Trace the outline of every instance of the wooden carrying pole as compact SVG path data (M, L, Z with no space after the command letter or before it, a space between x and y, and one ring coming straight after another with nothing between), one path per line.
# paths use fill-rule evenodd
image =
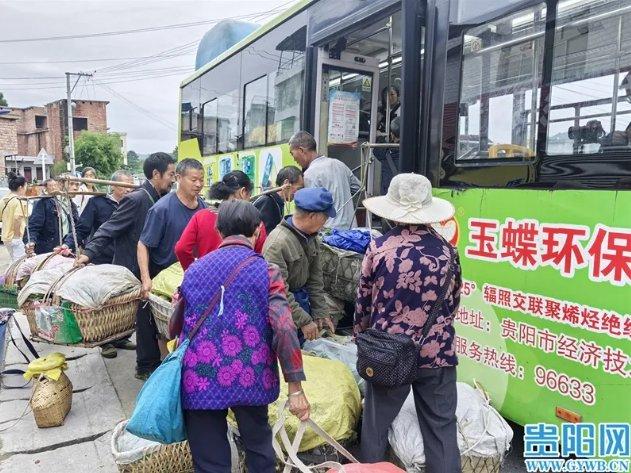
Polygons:
M77 182L89 184L98 184L103 185L123 187L135 189L140 187L139 185L122 182L107 180L76 177L67 175L63 175L65 176L61 176L56 180L62 181Z
M260 197L264 195L267 195L272 194L286 189L290 186L288 185L285 185L281 186L269 189L261 193L251 197L250 201L254 202L255 201Z

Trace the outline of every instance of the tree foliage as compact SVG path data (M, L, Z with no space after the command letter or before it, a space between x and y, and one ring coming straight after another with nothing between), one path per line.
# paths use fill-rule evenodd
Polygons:
M66 161L62 159L62 160L55 162L52 168L50 175L53 177L57 177L68 172L67 167L67 163Z
M75 161L85 167L92 167L96 169L98 175L107 178L115 171L121 168L123 163L123 157L120 146L120 138L116 135L85 131L75 140Z
M8 106L8 103L4 96L2 92L0 92L0 106Z
M132 150L127 151L127 169L135 173L142 171L142 162L138 154Z

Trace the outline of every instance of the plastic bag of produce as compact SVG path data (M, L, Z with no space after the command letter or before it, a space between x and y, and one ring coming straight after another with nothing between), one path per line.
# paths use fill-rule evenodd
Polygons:
M152 293L165 299L171 301L173 295L181 284L183 280L184 272L182 267L179 262L178 262L161 271L152 281Z
M35 309L37 327L38 331L37 335L42 338L51 342L62 344L75 344L81 342L83 338L73 313L70 309L70 303L66 301L60 305L38 304Z

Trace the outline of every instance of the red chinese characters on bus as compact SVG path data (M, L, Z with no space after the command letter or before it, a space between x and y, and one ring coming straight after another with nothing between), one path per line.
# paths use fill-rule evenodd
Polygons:
M542 223L532 219L517 220L509 218L503 223L492 219L472 218L468 220L469 236L469 244L465 249L465 255L469 258L493 262L506 261L518 269L534 270L542 266L554 267L563 277L572 278L578 269L589 267L589 279L598 282L608 282L617 286L631 285L631 229L609 227L598 223L592 234L589 227L579 225Z

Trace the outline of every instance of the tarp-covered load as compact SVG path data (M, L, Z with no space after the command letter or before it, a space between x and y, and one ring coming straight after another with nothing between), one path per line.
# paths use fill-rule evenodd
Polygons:
M74 268L69 271L62 266L35 272L18 294L18 302L28 321L31 333L49 342L63 344L77 344L83 342L83 346L97 346L133 333L136 312L140 296L141 283L129 270L121 266L113 265L90 265L82 268Z
M491 405L481 390L476 389L465 383L457 383L458 397L456 413L458 428L458 444L462 459L462 472L490 471L499 471L499 466L510 445L513 435L511 428L495 409ZM395 454L410 473L422 472L425 461L423 441L418 422L413 395L411 392L389 430L389 442Z
M364 256L363 254L341 249L322 243L321 260L323 270L324 288L325 292L337 298L347 302L354 302L356 299L357 289L361 272L361 268Z

